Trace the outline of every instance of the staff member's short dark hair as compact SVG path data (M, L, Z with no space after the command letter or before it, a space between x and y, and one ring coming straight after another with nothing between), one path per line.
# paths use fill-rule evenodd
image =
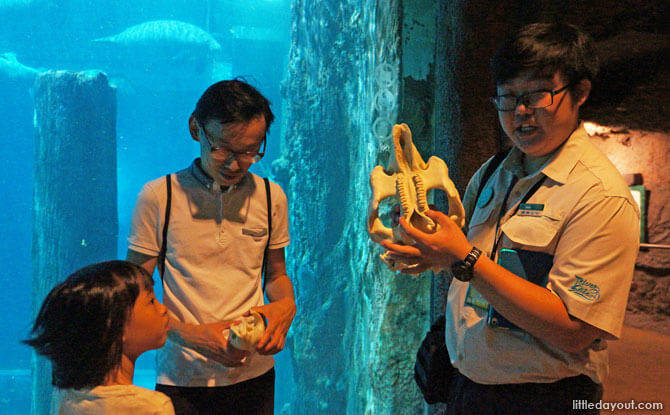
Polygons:
M573 25L556 23L534 23L519 29L498 48L491 61L491 71L495 85L500 85L518 76L523 72L528 71L535 72L538 77L550 77L558 71L564 76L567 83L574 84L583 79L594 80L598 72L599 65L594 46L589 36Z
M274 120L274 115L270 108L270 102L254 87L239 79L217 82L209 87L203 94L198 101L192 114L201 126L213 119L219 120L223 123L248 122L261 114L265 117L267 131Z
M33 337L23 341L52 362L52 384L59 388L75 388L94 387L103 383L107 375L121 363L124 326L130 316L141 289L149 291L153 290L153 280L150 274L140 266L126 261L114 260L91 265L74 272L64 281L53 288L44 301L36 319L32 331Z

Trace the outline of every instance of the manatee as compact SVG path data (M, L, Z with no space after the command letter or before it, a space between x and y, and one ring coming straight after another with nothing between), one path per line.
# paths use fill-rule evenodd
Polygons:
M18 61L14 52L6 52L1 54L0 55L0 74L4 77L25 81L30 81L31 83L40 71L34 68L25 65L19 62Z
M108 42L126 46L145 46L149 47L157 45L164 45L168 44L177 45L182 45L203 46L212 51L217 51L221 49L220 44L208 33L202 29L192 24L175 20L155 20L142 23L128 28L116 35L95 39L94 42Z
M128 28L117 34L97 39L93 42L109 49L108 55L110 60L100 63L122 92L143 89L169 91L194 89L209 85L217 67L217 60L221 51L221 46L211 34L194 25L176 20L156 20L142 23Z

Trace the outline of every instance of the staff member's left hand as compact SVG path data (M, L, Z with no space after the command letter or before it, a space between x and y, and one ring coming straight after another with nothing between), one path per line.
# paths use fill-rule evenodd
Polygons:
M267 326L263 335L256 346L256 350L259 354L266 355L272 355L277 353L284 349L287 334L296 313L296 306L293 299L287 297L259 307L253 307L252 310L257 312L265 318Z
M390 257L409 265L399 271L408 274L417 274L432 268L449 269L454 261L464 259L473 247L456 223L443 213L435 210L429 210L424 213L438 224L438 230L434 233L426 233L415 228L403 218L399 218L399 225L408 236L415 241L415 245L402 245L382 240L381 245L390 252Z

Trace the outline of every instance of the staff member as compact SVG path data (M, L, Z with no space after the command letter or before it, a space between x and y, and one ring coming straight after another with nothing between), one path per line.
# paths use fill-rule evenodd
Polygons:
M598 401L602 395L602 383L608 374L607 341L619 338L639 244L639 210L619 172L589 139L579 119L579 109L588 98L597 69L593 45L585 34L573 25L537 23L522 28L498 48L491 65L497 92L491 100L498 113L500 125L514 146L477 195L485 165L472 177L464 197L468 226L467 235L443 213L431 211L427 214L440 225L436 234L424 234L401 219L400 225L417 244L405 246L384 242L383 246L410 265L403 272L417 273L435 266L452 269L455 279L449 288L446 315L446 342L452 364L458 369L449 393L447 414L572 414L574 400ZM548 262L544 283L533 284L497 263L501 248L514 250L529 269ZM491 310L513 323L504 329L490 323Z

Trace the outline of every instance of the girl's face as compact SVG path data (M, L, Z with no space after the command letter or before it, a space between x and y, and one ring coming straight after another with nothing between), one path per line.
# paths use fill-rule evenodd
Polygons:
M124 327L123 344L123 353L130 358L135 359L141 354L146 351L159 348L163 346L167 338L168 326L167 308L156 299L153 291L147 291L142 288L135 303L129 318Z

